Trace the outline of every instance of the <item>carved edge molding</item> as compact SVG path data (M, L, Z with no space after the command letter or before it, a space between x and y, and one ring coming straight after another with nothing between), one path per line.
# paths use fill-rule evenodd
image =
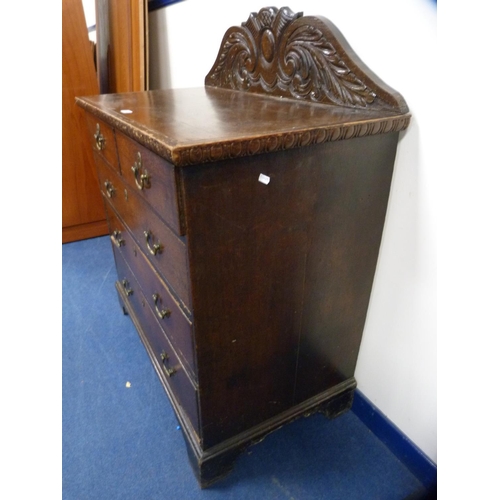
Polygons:
M101 110L83 99L77 98L78 104L88 111L175 165L180 167L212 162L284 150L354 138L403 131L409 126L412 114L399 115L353 123L340 124L307 130L302 130L256 138L244 138L227 142L219 142L203 145L186 146L167 144L164 137L158 134L152 134L148 131L129 124L120 115L115 117Z
M303 16L302 12L295 14L288 8L265 7L257 13L251 13L247 21L239 27L235 26L228 29L224 35L216 61L205 79L206 86L284 97L337 106L360 109L392 110L407 114L408 108L402 96L384 83L362 62L333 23L323 17Z
M291 149L348 139L394 132L400 132L409 126L411 114L406 115L353 124L346 124L303 131L296 131L283 134L214 144L204 146L182 147L175 148L174 156L170 161L179 166L186 166L242 157Z

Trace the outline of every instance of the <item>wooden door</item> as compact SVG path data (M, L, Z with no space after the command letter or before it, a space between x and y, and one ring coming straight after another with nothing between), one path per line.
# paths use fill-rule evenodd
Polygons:
M97 61L100 92L107 93L143 91L148 89L148 47L147 0L96 0Z
M87 132L84 111L75 104L75 96L94 95L99 93L92 49L89 39L81 0L63 0L62 23L62 235L63 243L106 234L107 228L103 203L101 197L90 144L86 136Z
M97 68L94 59L86 25L84 12L81 0L63 0L62 28L63 69L62 168L62 209L63 243L107 234L104 206L100 193L92 152L88 138L83 110L75 105L75 97L103 93L141 91L148 89L147 64L148 59L147 28L147 0L96 0Z

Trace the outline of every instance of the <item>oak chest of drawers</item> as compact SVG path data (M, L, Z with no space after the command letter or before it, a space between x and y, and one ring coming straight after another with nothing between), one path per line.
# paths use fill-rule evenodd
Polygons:
M205 82L205 87L95 96L76 99L85 110L116 261L118 299L134 323L181 424L193 468L202 487L225 475L242 449L300 415L321 411L333 417L350 408L355 384L354 374L384 223L399 132L408 126L410 118L404 99L366 68L329 20L295 14L288 9L265 8L225 34L218 57Z

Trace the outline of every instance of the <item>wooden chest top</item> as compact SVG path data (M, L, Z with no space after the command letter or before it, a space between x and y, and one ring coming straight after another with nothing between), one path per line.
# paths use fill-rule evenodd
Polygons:
M201 88L158 90L142 93L111 94L78 98L78 103L93 114L104 119L109 123L177 166L183 166L288 149L338 140L402 130L409 125L410 114L391 110L353 109L282 98L208 87Z

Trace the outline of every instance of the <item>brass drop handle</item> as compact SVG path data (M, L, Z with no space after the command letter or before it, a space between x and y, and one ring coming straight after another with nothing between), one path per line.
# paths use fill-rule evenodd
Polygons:
M152 295L155 306L155 309L157 314L160 319L164 319L166 316L167 318L171 315L171 311L168 309L159 309L158 304L160 300L160 298L159 294L155 293Z
M114 230L110 236L110 238L113 244L118 248L124 245L125 245L125 241L121 236L121 232L118 230Z
M160 242L152 244L152 247L151 245L153 237L151 230L147 230L143 232L145 237L147 247L151 255L156 255L157 253L161 253L162 249L161 243Z
M109 198L113 197L115 194L116 190L110 181L106 180L104 183L104 188L105 186L106 193Z
M172 377L176 372L175 368L168 367L164 364L169 358L165 351L163 350L160 355L162 362L162 367L165 373L168 377Z
M101 134L100 130L100 126L98 123L96 126L96 131L94 135L95 141L96 146L97 150L101 151L104 150L106 141L103 135Z
M123 289L127 297L133 294L133 290L130 288L128 280L124 279L121 282Z
M142 161L141 154L142 153L138 152L136 161L131 168L134 174L135 182L137 186L140 190L151 187L151 183L149 175L146 169L143 170L142 165ZM143 171L141 174L141 169Z

